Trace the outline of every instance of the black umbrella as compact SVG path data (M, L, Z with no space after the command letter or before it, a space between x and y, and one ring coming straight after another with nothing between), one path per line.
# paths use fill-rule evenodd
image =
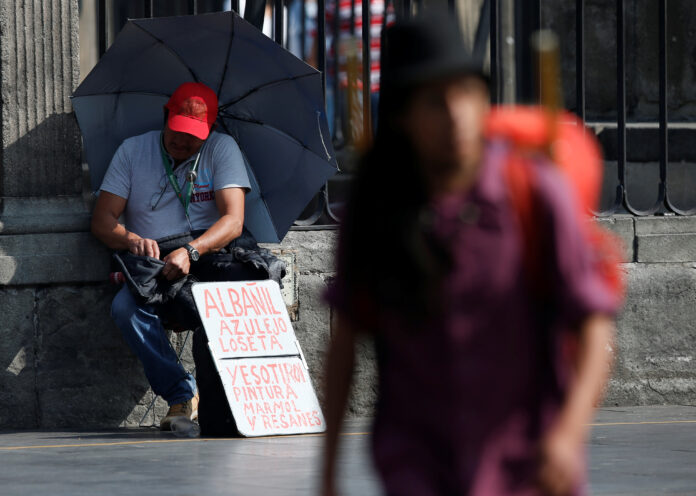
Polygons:
M321 73L304 63L231 11L201 15L131 20L125 26L112 45L74 93L72 101L83 136L85 151L94 191L98 189L114 152L125 138L160 128L163 124L163 106L180 83L192 81L204 83L215 90L219 98L218 128L236 138L245 157L253 191L247 195L245 224L259 241L279 242L300 213L318 190L337 170L324 108Z

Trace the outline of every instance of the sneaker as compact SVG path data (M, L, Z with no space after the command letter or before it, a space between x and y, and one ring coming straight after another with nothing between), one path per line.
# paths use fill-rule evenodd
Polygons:
M199 396L197 392L195 396L184 402L172 405L169 409L167 415L161 420L160 427L161 431L167 431L171 430L171 426L172 420L178 417L184 417L190 420L196 420L198 416L198 410Z

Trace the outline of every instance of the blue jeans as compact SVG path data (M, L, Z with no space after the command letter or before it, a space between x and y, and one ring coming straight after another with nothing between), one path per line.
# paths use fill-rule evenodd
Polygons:
M154 392L161 397L171 405L184 402L193 397L196 392L196 382L192 375L186 372L178 360L160 320L152 306L142 305L136 302L128 287L124 285L114 298L111 308L112 317L121 331L127 343L142 363L147 377Z

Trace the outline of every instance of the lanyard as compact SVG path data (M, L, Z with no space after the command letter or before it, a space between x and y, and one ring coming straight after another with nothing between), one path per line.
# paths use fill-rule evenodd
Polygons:
M195 180L201 152L200 149L185 181L186 191L185 195L183 194L177 178L173 172L171 165L163 144L163 138L161 134L160 141L160 149L163 163L166 173L171 184L185 211L185 214L188 220L188 209L193 189L193 183Z

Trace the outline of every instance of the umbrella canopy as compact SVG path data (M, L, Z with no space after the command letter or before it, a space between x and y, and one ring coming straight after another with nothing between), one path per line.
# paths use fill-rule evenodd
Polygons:
M278 45L232 11L202 15L130 20L98 63L74 93L72 101L81 131L93 189L98 189L114 152L125 138L163 128L163 107L176 88L184 82L202 82L217 92L219 101L218 131L226 132L236 139L245 158L252 188L246 199L245 225L260 242L279 242L315 193L337 170L324 108L321 74Z

